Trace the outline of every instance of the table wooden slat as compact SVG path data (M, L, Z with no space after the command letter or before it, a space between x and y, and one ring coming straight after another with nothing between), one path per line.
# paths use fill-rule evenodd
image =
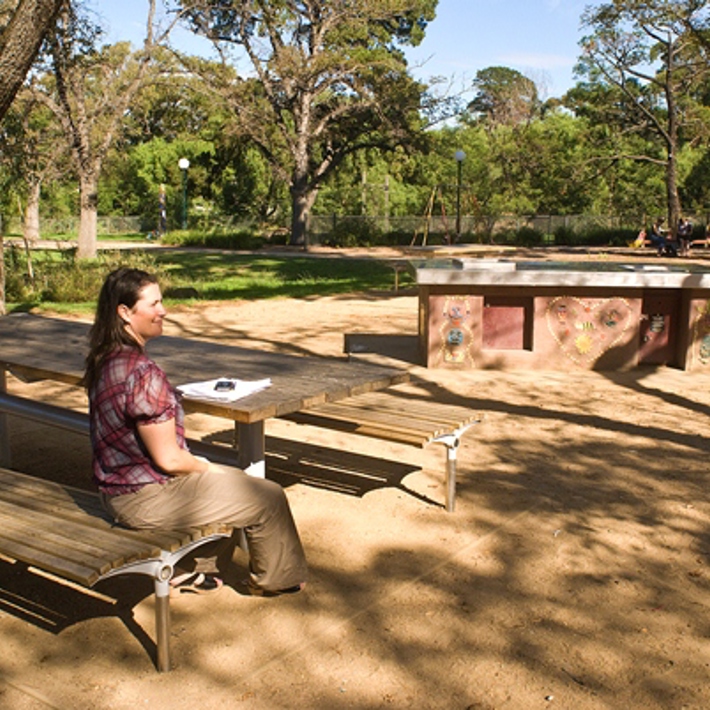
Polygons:
M271 378L273 386L232 403L223 403L186 400L186 409L230 419L239 423L254 423L326 402L364 393L408 381L409 376L406 370L361 362L349 362L340 358L321 358L260 351L201 340L164 336L150 342L146 350L166 372L174 386L223 376L251 380ZM0 317L0 365L27 379L48 379L76 385L82 377L90 324L83 321L42 317L29 314L14 314Z

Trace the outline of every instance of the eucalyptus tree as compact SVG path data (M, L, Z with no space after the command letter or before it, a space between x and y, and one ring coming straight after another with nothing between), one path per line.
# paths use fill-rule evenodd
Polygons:
M60 14L56 31L48 43L48 54L52 75L47 74L32 83L32 90L52 111L60 122L70 146L79 183L80 201L80 220L77 255L81 258L90 258L96 255L98 187L103 164L129 110L131 102L146 80L154 46L153 27L156 0L147 0L148 16L145 42L141 50L134 52L128 42L98 47L102 32L100 28L72 7Z
M69 0L20 0L18 4L10 0L1 0L0 5L0 121L4 117L36 57L45 38L54 26L58 13ZM5 313L5 293L4 260L2 237L2 224L0 224L0 314Z
M33 242L40 237L40 201L42 185L66 176L69 147L59 125L50 111L25 88L19 92L0 126L0 164L12 187L6 190L6 197L16 199L23 222L23 236L27 242ZM12 209L6 198L5 209Z
M477 72L473 84L476 94L468 106L469 112L480 117L493 126L501 124L511 125L528 123L540 114L542 104L540 100L535 82L518 71L505 66L492 66Z
M584 142L581 138L581 124L573 117L549 107L544 110L535 82L514 69L502 66L494 66L478 71L473 82L476 93L461 121L460 141L468 143L474 152L464 149L467 155L464 170L470 178L480 222L490 231L502 214L566 214L579 211L588 203L581 187L585 182Z
M347 156L369 148L388 150L410 143L421 127L420 110L425 87L410 76L400 44L419 44L427 23L433 19L437 0L229 0L218 2L207 0L182 0L181 6L193 30L213 41L226 65L246 58L252 75L222 82L214 73L207 77L233 110L232 119L239 131L258 146L277 174L289 184L292 208L291 241L307 247L307 219L322 184Z
M68 4L68 0L22 0L18 3L7 0L1 0L0 5L0 120L4 116L17 92L20 88L46 36L53 28L60 10Z
M192 67L199 66L199 71L187 73L171 53L158 46L154 53L151 80L136 97L126 115L122 130L109 154L101 184L100 204L102 213L141 214L146 229L155 224L160 194L164 195L170 227L182 218L182 180L184 176L192 208L188 212L192 223L199 217L213 220L252 219L263 220L272 218L279 209L288 212L288 194L284 195L284 185L277 181L264 157L247 137L233 129L227 104L206 89L200 74L223 71L221 65L203 57L193 56L184 60ZM183 158L190 160L188 172L182 175L177 163Z
M583 55L578 66L579 75L587 77L591 85L604 86L610 99L601 115L604 124L627 136L636 135L648 141L652 149L639 153L621 151L607 156L612 160L628 159L653 163L664 168L667 216L670 229L676 228L681 212L678 182L678 158L682 141L682 129L693 110L692 92L709 72L708 47L697 38L706 36L709 9L706 0L616 0L587 9L582 21L593 32L582 40Z

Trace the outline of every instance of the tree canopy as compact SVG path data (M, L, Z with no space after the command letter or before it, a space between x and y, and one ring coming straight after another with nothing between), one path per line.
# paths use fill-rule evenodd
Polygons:
M186 0L181 4L193 30L213 40L226 64L237 48L242 49L252 66L253 76L245 78L211 73L204 75L234 112L235 128L257 145L274 169L282 173L288 182L292 200L292 242L306 242L308 216L321 186L348 155L373 147L388 151L412 141L421 125L419 111L425 87L412 79L399 43L419 43L427 23L433 19L437 0L278 0L235 0L223 4L201 0Z
M667 202L667 217L670 228L675 229L682 212L678 184L678 161L682 140L682 129L691 119L695 106L692 93L706 78L710 69L706 46L698 39L706 36L710 11L706 2L696 0L666 1L615 0L586 10L583 20L592 31L582 42L584 52L578 68L579 74L588 77L593 85L608 87L601 106L605 121L627 134L634 134L649 141L647 149L637 154L617 153L612 159L631 159L656 163L664 167Z
M99 28L64 13L11 111L0 125L0 207L15 214L21 201L27 206L25 234L30 234L30 206L42 206L47 216L81 212L80 254L90 256L95 245L97 214L140 214L144 232L158 227L159 205L165 205L170 226L179 225L188 192L192 226L232 225L244 218L272 230L288 226L292 242L307 245L308 223L335 225L337 215L358 215L365 225L379 214L387 231L390 218L435 212L450 216L457 204L457 179L462 177L462 207L477 238L489 238L495 225L512 223L510 215L609 215L628 224L667 213L671 224L681 210L710 215L710 190L707 186L710 129L709 12L702 2L607 2L591 8L584 17L589 34L583 42L577 85L562 98L541 103L536 83L513 68L494 65L478 71L471 86L473 98L454 120L428 124L430 87L412 79L403 52L404 43L418 43L434 15L436 0L299 1L295 0L173 0L174 17L214 42L212 56L187 56L151 37L153 0L147 0L146 43L138 50L123 42L104 46ZM189 172L179 169L179 158L189 158ZM466 153L462 164L453 158L460 149ZM363 226L363 238L376 231Z
M473 85L477 92L467 109L493 125L508 124L518 124L531 121L540 111L540 102L536 85L533 81L518 71L507 67L496 66L477 71Z

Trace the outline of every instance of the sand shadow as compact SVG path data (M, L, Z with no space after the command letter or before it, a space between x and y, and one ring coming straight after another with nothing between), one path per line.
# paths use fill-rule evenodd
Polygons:
M395 488L429 505L444 508L442 504L404 485L403 480L409 475L423 470L419 466L320 445L271 436L266 436L266 463L267 477L285 488L298 483L347 495L362 497L372 491L387 488ZM223 430L204 437L204 443L230 446L233 440L233 430Z
M82 590L75 585L65 583L34 571L24 563L0 560L0 611L32 624L38 628L56 635L76 624L93 619L113 617L119 619L144 649L155 665L157 661L157 647L154 641L133 616L133 608L153 593L153 585L150 579L118 578L97 583L94 594L91 590Z

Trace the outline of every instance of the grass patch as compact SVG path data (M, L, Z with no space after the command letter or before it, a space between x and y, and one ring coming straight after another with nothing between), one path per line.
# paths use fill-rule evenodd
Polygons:
M391 289L394 283L392 270L384 263L373 260L336 258L282 257L252 255L192 253L187 251L176 253L156 253L156 262L169 277L172 289L194 288L199 298L207 300L230 300L235 299L254 300L281 297L300 298L317 295L331 295L354 292Z
M72 250L64 251L53 250L32 252L33 279L29 277L24 252L13 249L5 249L7 311L35 310L44 312L89 314L93 312L100 287L107 273L122 264L137 267L157 274L166 300L172 303L193 303L210 300L252 300L276 298L302 298L360 292L392 290L395 277L391 268L378 260L297 256L277 256L191 251L135 250L120 252L102 251L96 259L78 261ZM413 283L412 275L400 274L400 284L405 287Z

